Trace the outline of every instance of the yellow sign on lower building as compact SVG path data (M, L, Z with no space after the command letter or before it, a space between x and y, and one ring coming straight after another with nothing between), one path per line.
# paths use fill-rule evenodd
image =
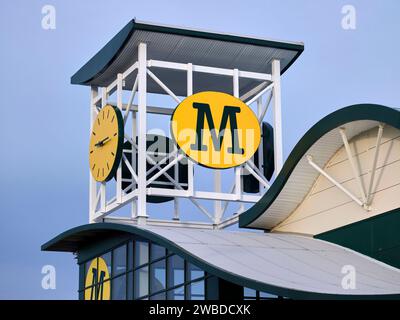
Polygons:
M110 300L110 277L108 268L106 263L104 259L99 257L92 260L89 267L86 272L85 287L85 294L84 296L85 300Z
M239 99L226 93L210 91L205 91L189 96L179 104L172 115L171 124L171 129L174 140L180 149L189 157L199 164L208 167L218 169L223 169L237 166L242 164L251 158L256 151L259 145L261 137L261 132L259 122L256 116L249 106Z

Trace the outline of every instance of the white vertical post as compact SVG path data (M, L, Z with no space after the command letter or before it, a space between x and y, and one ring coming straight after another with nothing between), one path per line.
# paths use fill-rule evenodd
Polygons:
M106 210L106 182L102 182L100 186L100 209L103 214ZM102 109L105 105L106 107L108 97L107 90L107 88L106 87L102 87L102 99L101 101Z
M261 173L262 171L263 173L263 139L261 139L260 144L258 150L258 167ZM261 136L262 134L262 116L263 110L262 97L259 97L257 100L257 115L259 120L260 118L261 132ZM259 190L261 194L262 189L264 186L260 181L259 184Z
M179 220L179 199L176 197L174 197L174 213L173 220ZM179 160L174 166L174 178L175 182L179 184ZM174 145L174 152L176 152L177 148L175 144Z
M146 205L146 154L147 150L146 145L147 121L147 100L146 102L147 94L147 47L145 43L140 43L138 47L138 119L138 174L137 172L138 180L138 198L137 213L138 223L145 223L145 218L147 218Z
M123 92L123 75L120 73L118 73L117 78L117 106L119 110L123 113L123 96L122 98ZM116 202L118 203L122 203L122 176L121 161L118 167L116 175Z
M239 200L241 198L242 188L242 176L241 178L242 172L242 168L240 165L239 167L235 167L234 171L235 175L235 193ZM239 89L239 70L234 68L233 73L233 95L237 98L239 98L240 94ZM239 211L239 212L243 212L244 210L244 204L240 202Z
M221 178L221 170L215 169L214 170L214 191L220 193L222 189L221 186L222 183ZM218 224L220 222L222 210L222 205L221 201L217 200L215 200L214 203L214 219L216 224Z
M281 83L280 60L273 60L272 63L273 98L273 111L274 133L274 149L275 153L274 157L275 161L275 175L277 176L282 168L283 164L283 158L282 135L282 126L281 103Z
M137 151L134 145L136 142L137 133L137 129L136 112L131 111L132 117L132 140L134 143L132 144L131 153L131 165L134 171L135 169L137 174L136 156ZM131 209L131 217L136 219L137 215L137 200L135 197L132 202ZM136 188L136 182L132 174L132 178L131 182L132 184L132 188L131 193L132 191L133 193Z
M96 211L97 187L97 183L90 172L89 173L89 223L91 223L95 222L93 217ZM94 100L98 95L99 91L97 87L92 86L91 89L90 115L90 135L91 135L93 123L95 119L97 114L96 111L96 105L94 104Z
M188 164L188 191L189 195L193 196L194 192L194 176L193 178L194 172L194 168L193 163L191 159L187 158ZM192 63L188 63L187 70L187 95L188 97L192 95L193 93L193 67Z
M103 214L106 210L106 182L101 182L100 189L100 210Z

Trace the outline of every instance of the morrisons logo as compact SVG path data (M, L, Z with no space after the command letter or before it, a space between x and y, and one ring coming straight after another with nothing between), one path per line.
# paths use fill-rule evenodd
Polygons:
M103 258L99 257L92 260L86 273L85 286L84 296L85 300L110 300L110 283L109 279L110 277L107 265Z
M98 276L99 270L93 267L92 272L92 282L90 290L90 300L103 300L104 284L105 273L104 271L100 271L100 277Z
M196 142L190 146L192 150L207 151L209 147L205 144L204 144L202 139L204 130L205 120L208 122L208 127L211 135L214 148L217 151L221 151L221 147L225 136L225 130L229 119L230 126L231 146L227 148L227 152L235 154L244 154L244 149L239 146L238 130L236 114L240 112L240 107L224 106L220 125L218 129L218 137L217 133L209 104L201 103L193 103L193 108L198 110L196 130Z
M187 98L182 102L176 108L172 117L171 128L173 137L176 143L185 154L196 162L207 167L221 169L233 167L242 164L252 157L257 149L260 142L260 126L257 118L251 109L242 101L230 95L224 93L208 91L195 94Z

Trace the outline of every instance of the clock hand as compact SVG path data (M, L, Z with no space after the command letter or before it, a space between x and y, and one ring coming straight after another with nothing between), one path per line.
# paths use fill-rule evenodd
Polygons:
M101 140L94 145L97 147L101 147L107 142L109 142L107 141L111 139L108 137L105 138Z

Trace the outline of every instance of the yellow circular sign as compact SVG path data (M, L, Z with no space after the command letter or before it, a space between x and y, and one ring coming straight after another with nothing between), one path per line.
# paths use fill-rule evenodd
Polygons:
M179 148L189 157L199 164L208 167L218 169L223 169L237 166L242 164L252 157L256 151L259 145L261 137L260 126L257 118L253 111L241 100L231 95L225 93L209 91L205 91L189 96L179 104L172 115L171 124L171 130L174 139Z
M107 265L104 259L99 257L100 258L93 259L86 273L85 286L85 291L84 300L110 300L110 277Z
M124 135L124 123L121 111L116 107L109 105L105 105L99 112L92 126L92 130L90 138L89 153L89 163L92 176L95 180L100 182L109 181L114 175L118 168L122 155Z

